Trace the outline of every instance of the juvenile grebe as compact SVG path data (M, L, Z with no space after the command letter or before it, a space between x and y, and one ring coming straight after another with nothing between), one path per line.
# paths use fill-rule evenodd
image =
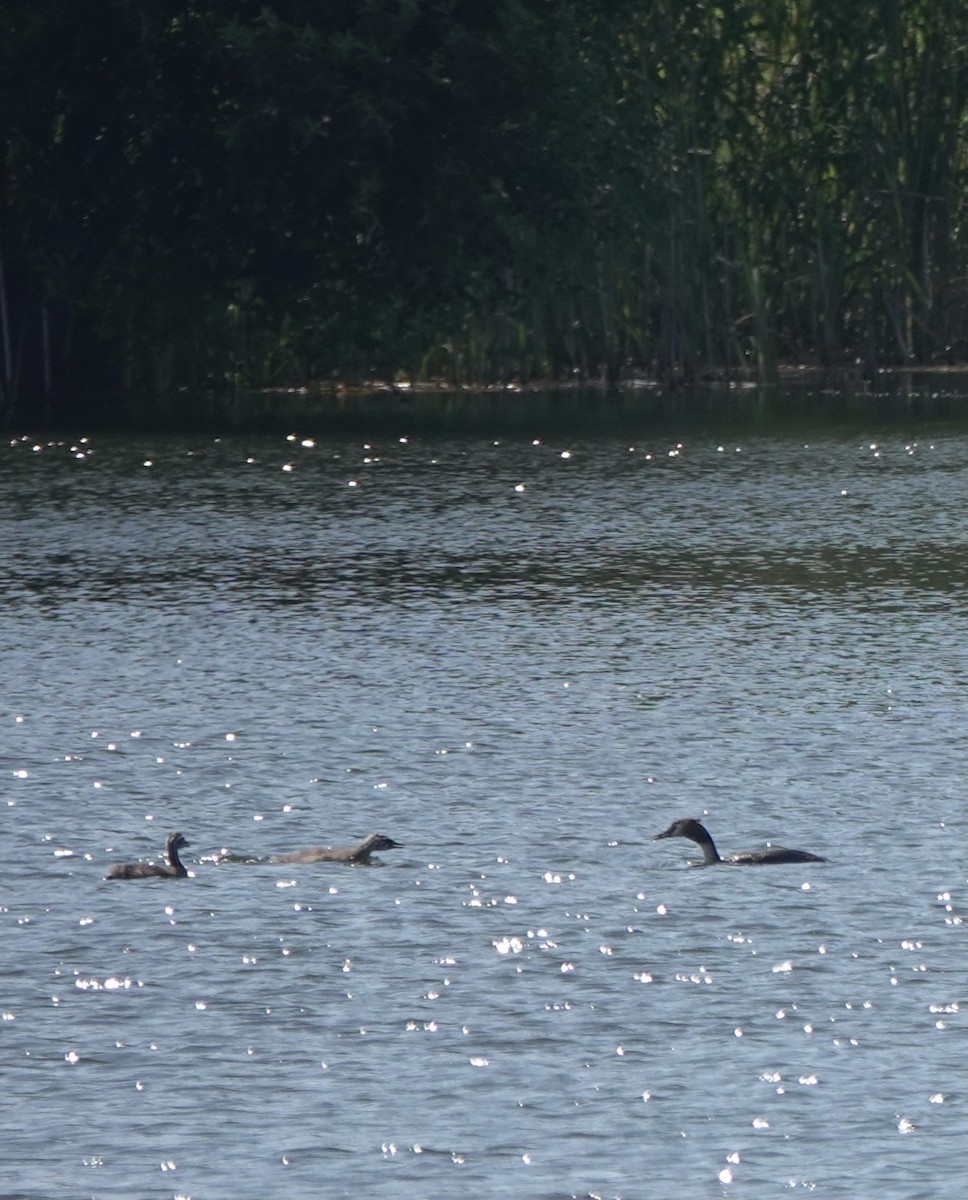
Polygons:
M113 865L108 871L105 879L132 879L157 877L170 878L186 877L188 873L178 856L178 850L187 847L189 843L179 831L168 835L166 846L168 865L144 863L123 863Z
M704 826L698 820L682 818L675 821L664 832L654 835L652 840L659 840L672 837L685 837L697 843L703 851L703 865L711 865L719 863L742 865L762 865L806 862L810 861L823 862L827 860L812 853L775 846L771 846L758 851L745 852L723 859L719 856L712 838Z
M270 861L274 863L310 863L320 861L330 861L353 865L369 865L372 853L395 848L402 848L401 844L381 833L373 833L355 847L338 848L314 848L273 856Z

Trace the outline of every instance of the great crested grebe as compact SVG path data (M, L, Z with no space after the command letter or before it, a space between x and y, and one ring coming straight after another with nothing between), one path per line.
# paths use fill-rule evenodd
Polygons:
M355 847L319 847L273 856L270 861L274 863L311 863L321 861L329 861L352 865L368 865L372 856L375 852L397 848L402 848L400 843L385 835L374 832Z
M703 865L723 864L746 865L763 865L808 862L824 862L828 860L812 853L775 846L769 846L761 850L740 853L721 859L710 833L697 819L681 818L673 822L665 831L653 836L652 840L660 840L673 837L684 837L697 843L703 851Z
M178 851L189 845L182 833L177 832L169 834L166 844L167 865L147 863L121 863L113 865L104 877L109 880L124 879L155 878L179 878L186 877L188 873L178 856Z

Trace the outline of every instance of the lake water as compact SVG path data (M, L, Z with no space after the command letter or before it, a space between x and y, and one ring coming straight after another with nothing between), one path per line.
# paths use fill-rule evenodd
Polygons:
M961 1200L966 1184L965 712L968 425L911 419L761 433L631 424L557 434L545 422L523 432L43 440L10 436L0 451L3 643L0 742L4 868L0 891L0 1198L343 1198L519 1200L820 1197ZM777 842L827 856L827 863L691 869L692 842L649 840L678 816L702 817L724 853ZM349 844L379 830L405 844L371 868L267 863L265 856L312 845ZM191 879L104 882L110 862L157 858L170 830L186 833Z

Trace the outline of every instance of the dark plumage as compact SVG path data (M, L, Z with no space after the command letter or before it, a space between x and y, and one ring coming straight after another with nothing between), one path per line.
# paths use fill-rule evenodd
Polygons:
M179 831L168 835L166 846L167 865L137 862L115 864L109 869L105 878L109 880L152 878L177 878L186 877L188 873L178 856L178 850L187 847L189 843Z
M758 851L745 852L723 859L719 856L712 838L704 826L698 820L683 818L675 820L664 832L654 835L652 841L673 837L684 837L697 843L703 850L703 865L723 864L744 865L763 865L808 862L823 862L827 860L812 853L775 846L770 846Z
M275 856L270 860L274 863L311 863L319 861L329 861L343 863L349 865L368 865L373 853L394 848L401 848L401 844L383 834L375 833L370 835L357 846L342 848L312 848Z

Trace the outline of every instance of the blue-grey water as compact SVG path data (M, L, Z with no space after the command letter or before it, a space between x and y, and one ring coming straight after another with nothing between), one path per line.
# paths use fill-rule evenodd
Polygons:
M872 423L847 429L729 436L728 432L466 435L39 439L10 436L0 450L2 874L0 881L0 1198L319 1198L669 1198L961 1198L966 1184L965 704L968 433L964 427ZM777 842L826 856L828 863L690 869L691 842L649 840L678 816L702 817L724 853ZM358 840L376 830L405 843L371 868L268 863L271 853ZM157 859L170 830L188 837L188 880L103 881L112 861Z

